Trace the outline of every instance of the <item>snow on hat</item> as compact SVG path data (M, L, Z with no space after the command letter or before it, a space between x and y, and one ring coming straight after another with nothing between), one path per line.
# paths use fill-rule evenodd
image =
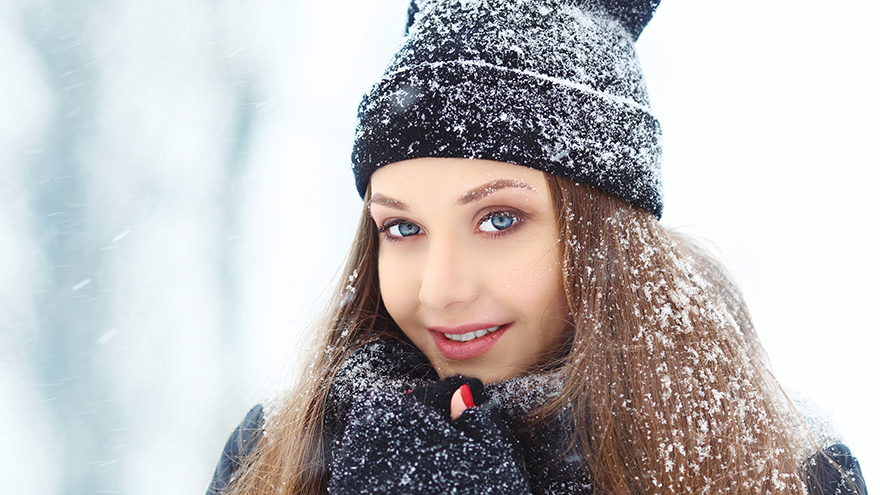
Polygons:
M527 166L599 188L660 216L662 212L661 157L661 133L659 123L652 114L634 44L660 0L412 0L407 36L382 78L361 101L352 159L358 191L363 198L372 172L386 164L422 157L450 157L494 160Z

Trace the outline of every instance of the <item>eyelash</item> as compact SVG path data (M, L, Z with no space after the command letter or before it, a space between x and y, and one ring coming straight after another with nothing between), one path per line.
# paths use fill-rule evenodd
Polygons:
M487 235L491 238L497 238L512 234L513 232L517 231L525 219L525 215L521 212L514 210L495 210L489 212L481 218L477 224L477 230L485 222L494 217L508 217L513 219L514 223L506 229L486 232L487 231L480 231L484 234Z
M477 223L477 231L491 238L497 238L505 236L517 231L526 219L526 215L516 210L494 210L483 216ZM395 236L390 234L389 230L398 225L407 224L418 225L413 222L403 219L392 219L387 221L376 230L389 242L399 242L403 241L408 237L414 237L416 236ZM480 231L479 228L483 223L494 217L503 216L512 218L514 222L511 226L503 230L491 231ZM419 230L423 229L419 226Z
M408 221L403 219L393 219L385 222L382 226L378 227L378 233L384 237L386 241L393 242L399 242L405 240L406 237L414 237L412 236L395 236L391 235L388 231L394 227L398 225L405 224L409 224L418 225L413 222Z

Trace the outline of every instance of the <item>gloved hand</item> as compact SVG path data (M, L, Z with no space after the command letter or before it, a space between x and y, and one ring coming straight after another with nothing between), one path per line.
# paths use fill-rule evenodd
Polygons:
M457 419L465 407L460 406L457 411L452 412L452 403L457 391L461 391L459 396L463 406L472 407L485 403L487 398L482 382L476 378L470 378L459 375L417 387L408 393L427 406L431 407L452 420ZM495 409L487 405L490 412L497 413ZM500 417L496 419L501 421Z
M339 448L333 454L329 492L334 495L395 493L400 494L529 494L528 484L522 459L515 438L498 410L485 396L480 380L453 377L416 388L406 394L370 389L352 402ZM465 382L470 386L476 406L466 409L456 421L450 418L449 405L453 395Z

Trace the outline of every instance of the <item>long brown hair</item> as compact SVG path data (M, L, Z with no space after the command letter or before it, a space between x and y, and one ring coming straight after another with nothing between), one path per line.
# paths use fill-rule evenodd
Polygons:
M551 192L556 198L563 252L565 290L574 320L573 348L567 358L564 391L554 403L546 406L545 415L570 404L577 446L582 452L600 493L611 494L682 493L804 493L798 474L798 458L802 450L779 385L770 372L768 361L754 329L743 299L721 266L688 239L670 234L651 214L594 189L548 175Z
M797 471L801 442L756 335L743 300L723 269L691 242L664 229L651 214L593 188L548 174L547 179L558 217L565 289L574 326L567 353L555 365L565 376L563 393L536 412L534 421L542 421L566 410L571 414L575 434L570 447L581 454L599 492L607 495L661 493L804 493ZM234 484L230 494L317 494L326 492L328 477L323 421L329 387L341 364L356 348L399 332L380 300L377 264L378 240L376 228L365 205L351 252L322 330L315 357L304 370L297 389L269 416L261 443Z

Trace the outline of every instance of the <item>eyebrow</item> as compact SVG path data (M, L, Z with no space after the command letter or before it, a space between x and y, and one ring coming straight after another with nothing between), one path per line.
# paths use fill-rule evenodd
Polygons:
M520 188L535 191L533 187L524 182L507 179L498 179L482 185L463 193L458 203L462 205L476 201L503 189L510 188ZM404 211L411 211L410 206L405 202L393 199L378 193L372 194L367 206L370 208L373 203Z
M378 193L373 193L371 197L367 204L368 211L371 207L375 203L382 205L392 208L404 211L411 211L411 209L407 203L401 201L395 200L383 195Z
M458 202L462 205L476 201L492 194L500 190L507 188L520 188L535 191L533 187L524 182L507 179L499 179L480 186L464 193Z

